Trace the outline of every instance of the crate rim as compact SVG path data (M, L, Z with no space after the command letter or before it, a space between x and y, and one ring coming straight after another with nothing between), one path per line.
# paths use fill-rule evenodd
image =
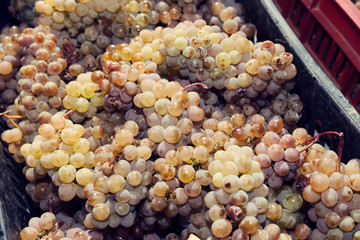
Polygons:
M328 94L332 96L337 105L341 108L341 110L351 121L355 128L360 130L360 115L331 80L320 67L308 51L300 40L296 35L272 0L260 0L266 9L269 14L273 19L277 19L277 23L282 26L279 29L282 35L288 39L289 46L290 46L297 52L299 56L301 61L308 67L308 69L313 76L319 80L319 84Z
M280 24L279 32L286 38L289 40L288 42L291 47L295 50L299 56L301 62L302 61L305 66L307 66L309 72L313 77L314 79L318 79L318 83L329 95L333 96L333 100L337 105L345 116L350 120L352 125L355 126L358 131L360 131L360 116L358 113L342 94L336 87L311 56L290 27L285 20L275 5L271 0L259 0L268 11L268 14ZM0 239L4 238L5 239L13 239L9 232L5 231L3 236L0 235ZM1 232L1 221L3 220L0 215L0 234ZM0 208L2 199L0 195ZM5 222L5 229L8 222Z

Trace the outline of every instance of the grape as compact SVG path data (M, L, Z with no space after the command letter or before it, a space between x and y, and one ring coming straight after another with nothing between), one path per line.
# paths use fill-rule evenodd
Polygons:
M343 232L338 228L334 229L330 229L327 233L328 240L329 239L343 239Z
M76 193L76 185L73 183L62 183L59 187L58 191L59 197L61 200L65 201L69 201L75 197Z
M354 222L353 218L352 218L349 216L345 216L340 223L339 226L342 231L347 231L345 232L351 231L354 227Z
M337 213L333 212L329 212L325 217L325 221L327 226L330 228L334 228L338 227L341 221L341 219L339 215Z
M282 176L282 177L286 176L289 172L289 165L284 161L279 161L281 162L276 162L274 165L274 171L278 176Z
M281 218L277 221L277 223L281 228L290 229L294 227L296 223L296 219L294 213L288 210L284 209L283 209Z
M189 165L185 165L181 167L180 168L178 172L179 180L183 182L184 183L188 183L192 181L192 180L195 176L195 170Z
M319 172L320 173L314 173L311 175L310 182L311 186L315 191L320 192L324 192L329 187L330 181L328 176L324 174Z
M274 173L273 173L268 180L268 183L271 188L276 189L280 188L283 182L283 178L282 178L278 176Z
M295 230L295 234L296 238L301 239L307 239L307 238L309 234L309 227L304 224L300 224L296 226Z
M338 195L336 191L334 189L330 188L329 189L322 193L321 196L321 200L325 206L330 207L332 207L336 205L338 201Z
M359 164L355 159L337 169L337 155L315 144L304 152L297 146L308 139L308 132L301 128L293 129L300 117L303 106L298 95L288 93L297 72L292 56L282 45L267 41L255 43L249 40L256 32L255 26L244 22L243 5L233 2L214 2L182 1L170 4L165 2L96 0L92 1L57 0L53 1L38 1L34 7L39 13L39 26L34 28L8 28L3 34L0 56L2 69L0 87L2 97L11 112L20 116L13 119L20 127L7 120L10 129L3 132L2 139L9 144L9 151L17 162L25 162L24 174L31 183L26 192L45 209L53 208L56 213L60 204L67 210L67 202L77 196L84 199L83 209L75 213L76 221L67 216L44 217L47 232L42 231L34 219L24 233L26 239L37 238L39 233L46 238L97 239L108 238L161 239L178 239L177 235L160 232L176 221L183 232L181 238L190 232L195 233L202 239L215 238L250 239L289 239L291 234L300 239L306 239L310 232L298 213L304 200L309 202L314 215L311 219L319 220L319 230L311 234L319 238L334 238L355 225L348 217L357 220L356 210ZM281 233L284 229L295 228L295 232ZM284 181L291 183L293 187L282 187ZM336 222L332 231L327 231L331 222ZM233 223L239 224L239 229L232 229ZM90 229L104 229L101 234ZM62 219L66 228L57 224ZM337 214L341 220L337 225Z
M349 187L345 186L337 190L338 195L338 199L342 201L348 201L352 199L353 195L353 191Z
M270 240L271 239L278 238L280 237L280 229L278 225L271 223L267 225L266 225L264 229L269 235Z
M24 239L35 240L37 238L38 234L38 232L35 228L31 227L27 227L23 229L20 234L21 239L22 239L26 240Z
M270 146L268 150L268 154L271 159L272 160L277 162L281 161L284 157L285 155L284 150L281 146L281 145L278 144L274 144Z
M219 219L215 221L214 222L211 227L211 230L213 234L217 237L222 237L222 238L226 237L231 233L232 229L231 223L228 220L224 219Z
M343 186L344 182L344 178L342 174L338 172L335 172L331 174L329 178L330 178L330 183L329 187L335 190L337 190Z
M310 185L309 185L305 187L302 194L304 199L305 200L311 203L314 203L320 200L321 196L318 192L313 191Z
M288 210L293 211L291 212L296 212L302 207L303 201L303 200L299 194L293 193L294 194L289 194L285 196L285 197L282 201L282 205Z
M357 174L352 174L350 177L350 186L353 190L358 191L360 190L358 186L359 184L360 177L360 173L355 173Z
M240 222L240 226L239 226L242 231L247 234L254 234L258 229L259 224L257 219L255 217L251 216L247 216Z
M218 219L225 219L227 215L226 212L225 208L221 205L219 204L215 204L217 205L213 205L209 210L209 215L210 219L214 222Z
M59 177L60 181L64 182L65 183L70 183L75 179L76 175L76 168L74 166L70 165L65 165L61 167L60 166L59 173Z

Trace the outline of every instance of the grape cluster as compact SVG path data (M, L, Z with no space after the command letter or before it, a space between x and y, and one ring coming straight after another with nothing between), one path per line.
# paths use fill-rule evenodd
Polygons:
M303 157L301 154L300 146L296 146L296 143L303 142L307 137L307 131L301 127L294 130L292 135L287 132L283 127L283 123L281 119L272 119L269 123L268 127L270 131L266 132L262 141L257 144L255 148L256 155L256 159L260 164L268 184L271 188L276 189L280 188L284 181L289 182L300 178L300 174L297 170L303 161Z
M254 45L250 40L246 39L246 35L242 30L228 35L220 31L220 27L207 25L204 20L197 20L193 23L189 22L181 22L174 28L168 28L158 27L153 30L141 30L139 36L132 39L129 45L124 43L119 44L103 54L103 60L116 62L127 61L138 63L150 61L158 65L158 70L163 74L171 73L174 79L184 84L195 83L201 83L209 89L214 88L214 90L203 93L202 97L206 103L213 105L217 103L219 94L224 97L226 104L225 108L231 113L243 112L247 116L251 116L262 110L264 115L272 115L277 114L283 116L287 125L296 125L301 115L302 103L297 95L291 95L287 92L295 85L293 79L297 73L296 68L291 62L293 58L292 53L287 53L282 45L273 43L269 41L261 42ZM147 82L145 84L154 86L155 82ZM261 59L262 55L266 55L265 59Z
M70 201L76 194L77 187L74 182L77 172L76 168L84 167L91 168L95 165L95 154L90 151L90 142L85 138L80 138L84 133L84 127L78 124L74 124L69 120L64 118L64 113L55 113L51 118L51 124L42 124L38 130L39 135L35 136L32 143L26 143L21 146L19 150L21 155L25 160L27 165L24 169L26 178L31 182L41 179L49 175L52 179L53 184L58 187L58 195L61 200L66 201ZM16 128L11 130L6 130L2 135L2 139L7 142L17 141L11 138L20 137L16 131L20 129ZM46 199L50 189L44 191L45 196L41 196L34 191L31 195L34 200L38 199L38 201ZM43 188L49 187L48 184Z
M17 1L11 1L11 4L8 9L10 14L13 19L20 23L20 25L25 23L31 25L35 25L38 20L39 14L36 10L35 7L35 0L21 0Z
M63 105L65 109L72 110L76 110L79 114L77 115L82 115L85 117L90 118L96 115L98 108L102 108L104 104L104 95L101 89L102 85L96 83L92 81L92 77L93 73L88 71L87 73L83 73L77 76L76 80L69 82L66 86L66 95L63 100Z
M19 27L14 26L2 29L0 37L1 38L0 51L0 60L1 58L0 67L0 91L1 93L0 104L1 102L0 109L3 113L7 106L13 103L18 94L17 87L17 81L19 78L18 74L15 74L18 72L22 55L21 51L19 51L19 47L18 40L20 33L27 25L23 25Z
M28 182L26 192L45 213L39 217L32 218L20 234L22 240L51 239L186 239L192 234L202 239L259 239L263 240L292 239L359 239L360 162L357 158L340 165L337 154L315 143L318 137L311 138L306 129L296 126L301 116L303 105L298 95L290 93L294 86L297 73L292 54L287 52L282 45L268 40L257 42L256 26L245 22L243 5L230 1L184 1L52 0L40 0L33 5L39 14L37 27L13 27L4 29L1 36L0 54L0 90L4 104L4 115L8 128L1 136L16 161L25 164L23 172ZM16 8L22 9L20 0Z
M99 56L112 44L116 44L130 41L131 37L138 35L141 30L145 28L155 28L156 25L163 24L171 26L175 26L179 21L201 19L203 15L202 11L198 9L200 1L181 1L177 2L171 1L166 2L162 1L126 1L104 0L88 1L63 0L59 1L37 1L34 7L38 12L42 13L38 20L40 24L51 27L53 33L57 35L65 52L72 56L72 63L76 62L76 55L80 54L84 55L84 65L86 68L101 67L96 62ZM83 57L77 57L78 61ZM73 47L69 44L73 42ZM76 48L76 52L71 51Z
M355 240L356 232L360 230L359 217L360 205L359 184L360 180L359 159L352 159L347 164L341 163L339 166L337 153L330 150L325 150L320 144L314 144L309 150L305 158L306 162L302 164L301 169L302 174L308 178L307 185L303 190L302 195L304 200L312 204L312 207L308 210L307 214L310 220L316 224L316 228L311 235L312 239L345 239L350 238L354 235Z
M40 217L34 217L30 219L28 223L28 227L24 228L20 235L21 238L36 239L39 237L42 239L61 239L65 240L74 239L81 239L88 238L100 240L103 239L103 235L99 231L84 230L84 227L82 223L84 218L84 214L82 210L76 212L74 217L70 217L66 212L60 212L55 215L51 212L47 212L43 213Z

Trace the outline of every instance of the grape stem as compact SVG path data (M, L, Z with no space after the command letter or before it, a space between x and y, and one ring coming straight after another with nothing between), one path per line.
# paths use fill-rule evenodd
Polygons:
M318 141L318 137L316 138L309 144L303 149L300 151L298 152L300 153L307 150L308 149L312 146ZM308 142L307 140L306 143Z
M140 145L141 140L134 140L132 144L130 145L133 145L137 147Z
M19 127L16 122L11 119L13 118L8 115L7 114L3 115L3 116L9 120L16 128L20 128Z
M201 83L197 82L199 83L194 83L187 86L182 89L182 91L185 91L189 88L193 86L197 86L198 85L205 89L209 89L208 88L205 84Z
M73 111L74 113L74 109L73 109L69 111L64 115L64 118L67 118Z
M205 84L201 83L195 83L191 84L183 88L182 91L185 91L189 88L193 86L199 85L200 86L205 89L209 89L208 88ZM169 72L168 75L171 81L175 81L171 74Z
M174 81L174 79L170 73L168 73L168 75L171 81Z
M0 113L0 116L2 116L9 120L16 128L20 128L19 127L16 122L11 119L20 119L24 118L18 115L10 115L6 114L11 112L11 110L8 110L2 113Z
M217 151L220 145L219 141L218 143L217 141L213 149L213 151Z
M340 132L331 131L327 131L322 133L321 133L303 142L302 145L307 144L307 143L312 141L312 143L304 149L301 152L307 149L311 146L316 142L317 142L319 137L323 135L332 134L338 135L340 137L340 141L337 149L338 155L338 167L337 171L340 171L341 161L342 154L344 145L344 134Z
M4 115L5 116L8 118L13 119L21 119L24 117L17 115L6 115L8 114Z
M8 115L6 114L12 111L10 110L8 110L2 113L0 113L0 116Z
M38 236L41 238L47 235L48 233L48 231L44 229L45 230L43 230L40 232L39 232Z

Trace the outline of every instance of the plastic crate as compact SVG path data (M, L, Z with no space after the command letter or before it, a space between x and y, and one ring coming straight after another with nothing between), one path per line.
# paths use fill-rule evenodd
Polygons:
M284 19L277 8L271 0L253 0L251 1L243 0L249 17L247 21L256 24L258 31L258 37L259 41L268 39L284 45L286 49L294 55L294 63L297 67L298 71L296 78L296 84L295 93L299 94L304 104L303 114L299 125L307 128L311 135L316 131L320 132L331 130L343 132L345 137L345 143L343 155L343 162L360 155L357 150L360 145L360 117L356 110L351 106L344 96L321 69L301 43ZM26 181L21 171L21 166L9 158L0 143L0 239L8 240L19 239L19 234L22 228L26 226L28 221L31 216L39 216L37 209L32 202L30 198L26 195L25 188ZM331 141L325 137L319 139L327 144L335 150L339 141L336 137Z
M273 0L276 5L293 30L318 64L358 111L360 111L360 12L350 0Z

